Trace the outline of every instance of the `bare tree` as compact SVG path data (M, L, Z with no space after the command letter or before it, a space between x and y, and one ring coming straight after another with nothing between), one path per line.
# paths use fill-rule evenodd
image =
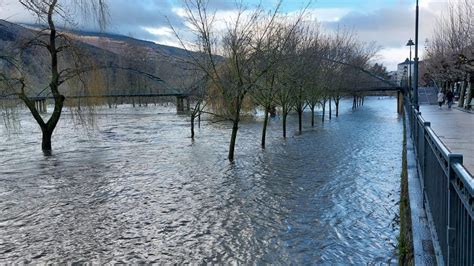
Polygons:
M52 150L51 143L51 137L60 119L64 105L65 99L61 91L61 87L79 85L84 89L89 86L88 78L83 75L87 72L90 72L94 67L90 65L84 65L83 55L78 47L74 47L74 41L69 37L67 33L58 32L55 23L57 20L67 23L74 23L71 19L73 13L79 12L95 19L101 28L105 26L107 7L103 0L90 1L82 0L76 0L64 2L57 0L19 0L20 3L37 18L40 23L46 26L42 29L37 31L34 37L25 41L20 48L20 54L16 57L21 59L22 53L29 49L44 49L49 56L50 72L48 89L54 100L54 109L49 118L45 119L36 107L34 100L28 93L27 88L27 80L21 72L21 60L17 60L17 68L19 70L15 79L19 82L15 85L10 84L8 87L11 93L16 95L23 101L42 130L42 148L47 154ZM71 66L64 63L64 58L70 58L74 62Z
M293 29L284 24L278 23L272 33L266 39L264 45L260 51L258 51L261 55L259 60L261 61L256 67L267 67L265 62L279 58L279 60L273 68L268 70L250 95L256 104L263 107L264 113L264 120L262 130L261 147L265 149L266 136L268 121L270 112L276 112L277 101L277 85L276 85L278 73L291 58L285 57L284 52L289 42L288 31L292 31Z
M462 0L450 2L445 17L439 18L438 25L435 30L433 39L428 42L425 62L427 67L427 72L424 77L432 81L436 84L440 84L444 90L453 89L456 83L462 82L460 94L459 106L469 108L473 93L466 90L470 87L471 79L474 69L474 3L469 0ZM464 101L467 93L466 102Z
M247 9L242 3L237 3L237 15L230 21L226 21L224 30L221 34L215 31L215 16L208 11L208 0L186 0L185 7L188 22L194 31L196 38L195 46L200 52L197 56L193 56L193 63L203 71L210 80L210 100L214 101L210 105L219 116L232 122L232 130L229 148L228 159L233 162L238 129L242 112L249 93L254 90L265 76L280 60L279 55L267 59L262 51L268 46L268 40L279 27L275 27L279 18L279 4L268 14L259 6L252 10ZM182 47L187 48L185 42L181 39ZM299 23L298 18L294 24Z

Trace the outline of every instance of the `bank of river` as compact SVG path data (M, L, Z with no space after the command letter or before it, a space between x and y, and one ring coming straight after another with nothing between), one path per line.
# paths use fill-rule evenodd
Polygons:
M39 130L28 115L19 115L23 121L21 133L7 135L4 126L0 129L0 262L141 262L226 262L297 263L356 263L385 262L394 256L398 226L396 222L399 197L403 127L401 119L396 112L396 99L368 98L360 109L351 111L351 101L343 102L340 117L311 128L309 116L305 117L306 124L302 135L295 134L297 117L289 117L289 139L282 139L280 121L277 117L270 122L266 150L259 147L261 121L244 121L239 131L235 164L226 161L230 129L229 124L204 122L194 141L190 139L188 117L175 115L173 107L134 108L120 105L118 109L103 108L96 117L98 129L87 132L74 126L69 115L65 114L53 139L54 156L44 157L41 151Z

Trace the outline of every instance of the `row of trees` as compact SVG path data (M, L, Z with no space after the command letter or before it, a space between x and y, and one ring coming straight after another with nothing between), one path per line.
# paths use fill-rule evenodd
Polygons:
M453 90L459 85L459 107L470 108L472 99L474 95L472 83L474 82L474 2L470 0L459 0L450 2L445 16L440 18L434 34L433 39L428 41L426 57L425 61L426 69L425 79L435 83L444 90Z
M328 105L331 119L333 101L338 115L340 98L347 95L354 96L354 106L359 106L362 91L368 89L385 74L384 68L379 65L370 66L370 62L377 52L377 47L359 42L351 31L339 30L334 33L325 33L317 22L304 20L305 10L297 14L285 15L280 12L279 5L269 12L260 7L249 9L237 3L235 16L222 21L217 19L214 12L208 9L208 0L184 0L187 24L194 34L194 41L182 38L180 33L175 32L183 47L188 51L186 59L186 71L193 74L188 80L195 85L191 92L194 96L195 106L191 113L191 130L194 138L194 120L204 112L232 122L228 159L233 160L239 126L242 116L258 108L264 109L265 117L262 130L261 145L264 149L269 114L278 108L282 118L283 136L286 137L286 124L288 113L295 111L299 118L299 131L302 131L302 115L308 107L312 114L311 124L314 125L315 110L319 105L323 110L323 122ZM102 28L106 20L107 6L102 0L78 0L62 2L58 0L19 0L23 5L44 23L45 28L38 31L19 47L14 47L13 57L1 55L0 61L4 67L0 69L0 90L18 96L28 108L43 132L42 149L47 152L51 151L51 137L61 115L65 102L64 91L79 91L81 95L96 95L100 92L109 92L108 85L120 78L134 93L139 82L148 91L147 79L134 79L128 76L130 72L139 74L148 79L161 80L146 69L138 69L131 63L105 61L99 66L93 59L98 57L93 55L91 60L69 34L58 31L55 26L55 20L70 21L70 9L96 19ZM48 55L47 63L50 74L45 75L49 80L47 89L54 99L54 109L49 117L40 114L29 91L35 87L24 74L21 63L23 54L37 49ZM98 103L81 102L79 106L88 107ZM153 57L143 56L144 60L153 60ZM112 73L104 73L108 69L115 69ZM128 71L121 74L116 69Z
M314 127L314 113L317 106L321 106L323 110L323 122L327 106L331 107L334 101L337 116L341 97L348 94L357 97L362 91L370 88L374 81L379 81L375 75L367 75L370 61L376 55L377 46L360 43L352 32L340 30L332 34L324 33L318 23L304 20L305 10L295 15L282 15L279 11L279 5L269 13L260 7L250 10L242 5L237 5L235 17L224 22L217 20L213 11L208 9L208 0L186 0L185 4L186 18L195 36L194 42L190 44L181 38L179 32L175 32L184 49L200 52L192 54L190 63L201 73L205 82L201 83L194 110L191 114L192 136L194 136L194 118L204 112L232 122L232 129L229 147L228 160L233 160L240 119L247 111L261 108L264 112L264 121L262 129L261 147L265 147L266 132L269 115L275 108L279 109L282 117L283 137L286 137L286 123L288 114L294 110L298 115L300 133L302 129L302 116L306 108L310 108L312 115L311 123ZM375 66L379 72L381 66Z

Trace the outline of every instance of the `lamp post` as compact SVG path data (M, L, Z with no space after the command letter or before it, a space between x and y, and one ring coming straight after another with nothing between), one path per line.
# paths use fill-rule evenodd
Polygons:
M406 45L410 47L409 60L409 64L408 81L408 85L410 96L412 93L412 81L411 77L412 71L411 67L412 63L412 55L411 46L415 45L411 39L410 38Z
M419 0L416 0L416 6L415 27L415 45L414 74L414 88L413 93L414 95L413 100L413 104L418 112L419 110L418 97L418 59L419 61L418 54L418 34L419 14Z

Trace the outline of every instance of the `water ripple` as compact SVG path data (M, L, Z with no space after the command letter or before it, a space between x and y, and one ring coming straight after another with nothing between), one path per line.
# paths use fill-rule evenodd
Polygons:
M226 159L230 125L204 122L194 141L189 138L188 117L173 115L173 107L132 108L125 106L110 110L105 108L96 116L98 130L82 134L72 124L66 112L54 137L54 155L45 158L39 150L39 130L27 113L22 114L22 133L9 135L0 127L0 159L0 263L199 263L237 263L311 264L324 263L363 264L388 262L394 255L398 227L394 222L398 208L399 183L402 128L393 99L374 99L366 100L364 108L354 111L350 110L350 102L344 102L340 117L311 128L306 124L302 135L296 135L296 117L289 117L289 139L281 138L280 119L270 120L266 150L259 149L261 121L244 121L240 128L236 153L237 162L230 164Z

